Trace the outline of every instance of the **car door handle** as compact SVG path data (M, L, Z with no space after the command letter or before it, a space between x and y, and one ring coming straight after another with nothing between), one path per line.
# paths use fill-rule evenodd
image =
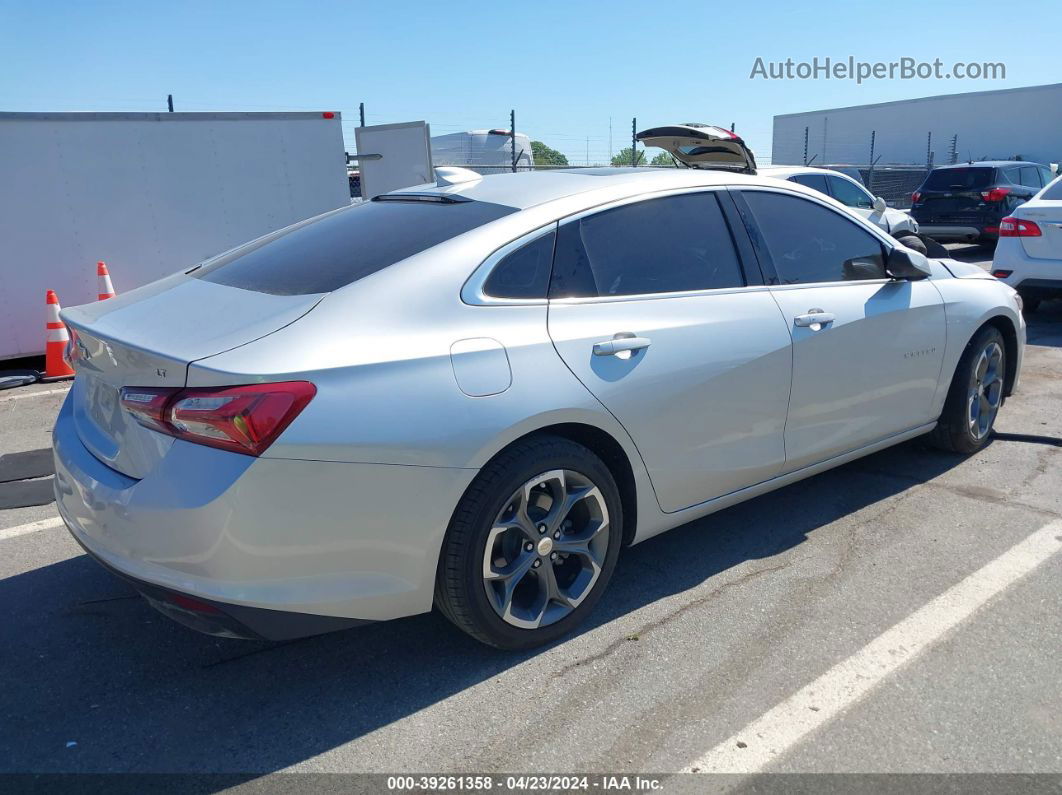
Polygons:
M593 354L596 356L603 356L614 355L623 352L635 352L641 350L650 346L651 340L647 338L632 335L628 336L622 336L618 335L610 340L595 343L593 347Z
M799 315L794 318L795 325L799 327L812 327L814 331L815 326L821 327L835 320L835 315L818 309L811 309L805 314Z

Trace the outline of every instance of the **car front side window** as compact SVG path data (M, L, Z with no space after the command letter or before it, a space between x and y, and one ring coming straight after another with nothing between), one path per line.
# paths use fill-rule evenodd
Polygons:
M745 190L742 194L752 213L759 239L776 271L778 282L782 284L801 284L882 279L887 278L884 263L884 248L878 239L843 214L801 197L776 192Z
M839 177L829 176L828 181L832 195L836 200L849 207L861 209L871 209L873 205L873 200L868 193L853 183Z

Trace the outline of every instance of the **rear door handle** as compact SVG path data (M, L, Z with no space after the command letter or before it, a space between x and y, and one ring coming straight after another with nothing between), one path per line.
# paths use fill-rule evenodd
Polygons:
M623 352L635 352L641 350L650 346L651 340L647 338L632 335L628 336L624 335L617 335L613 339L596 343L593 345L593 354L596 356L603 356L614 355Z
M818 330L827 324L832 323L835 319L835 315L831 313L827 313L820 309L811 309L805 314L799 315L794 318L795 325L799 327L808 327L814 330Z

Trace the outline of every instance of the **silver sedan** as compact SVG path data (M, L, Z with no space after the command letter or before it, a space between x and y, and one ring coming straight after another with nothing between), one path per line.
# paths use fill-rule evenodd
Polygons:
M134 584L156 607L184 624L219 635L283 639L439 609L460 628L498 648L524 648L554 640L576 627L603 597L622 548L717 510L922 434L946 449L973 454L987 442L999 407L1018 382L1026 331L1015 291L975 267L914 253L821 193L766 177L699 169L586 169L483 177L457 175L308 220L118 298L62 313L74 336L68 353L78 374L54 428L57 505L74 538L101 563Z

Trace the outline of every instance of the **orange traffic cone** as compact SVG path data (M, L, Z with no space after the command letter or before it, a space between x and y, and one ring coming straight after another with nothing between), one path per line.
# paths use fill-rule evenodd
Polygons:
M61 308L55 292L49 289L46 294L46 366L44 375L45 379L62 379L74 376L74 371L64 359L64 351L70 339L67 329L59 317L59 313Z
M102 261L98 261L97 265L98 287L98 300L102 301L116 296L106 264Z

